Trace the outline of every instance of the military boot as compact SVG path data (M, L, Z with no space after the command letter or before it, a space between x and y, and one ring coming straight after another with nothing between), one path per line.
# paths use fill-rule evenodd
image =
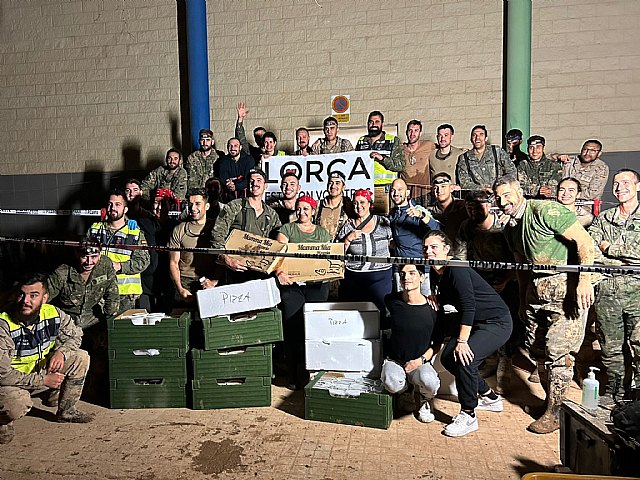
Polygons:
M560 428L560 408L568 390L572 379L573 370L567 367L563 368L556 367L551 369L549 373L549 390L547 394L547 407L545 413L537 420L533 422L528 426L528 430L534 433L543 434L550 433Z
M548 369L543 361L539 361L535 370L533 371L536 373L537 379L546 394L546 398L542 404L532 405L526 405L524 408L525 413L530 414L533 418L538 419L546 412L548 404L549 380Z
M618 402L622 401L624 395L623 378L620 374L613 374L609 379L603 395L600 396L598 400L598 405L604 408L612 409Z
M14 439L15 435L15 430L12 424L0 425L0 444L6 444L10 442Z
M58 406L60 391L59 389L57 389L49 391L47 397L43 400L43 404L46 406L50 407L54 407Z
M67 378L62 385L60 389L60 394L56 416L56 420L59 422L82 423L86 423L90 422L94 419L94 415L82 412L75 408L81 396L84 383L84 378L80 379L75 379Z
M505 356L499 356L499 358L496 375L496 384L495 393L502 395L508 392L510 387L511 380L512 366L512 358Z

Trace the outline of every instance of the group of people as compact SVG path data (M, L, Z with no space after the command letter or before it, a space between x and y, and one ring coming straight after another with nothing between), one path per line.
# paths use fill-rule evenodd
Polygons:
M0 444L13 439L12 422L29 411L31 395L46 387L62 421L88 421L90 417L74 409L89 365L85 350L96 356L106 348L106 318L133 307L166 312L172 308L193 306L196 290L267 277L234 256L191 253L194 247L223 248L230 233L236 229L285 242L341 242L354 259L346 259L344 279L337 282L296 283L280 268L273 273L281 289L286 373L294 389L305 384L303 312L305 302L337 301L372 301L392 334L380 377L388 391L400 395L413 387L415 416L422 422L434 421L433 400L440 383L432 364L437 353L444 367L455 376L462 409L443 430L446 435L461 436L478 429L476 410L502 411L502 395L508 394L512 356L522 345L537 364L530 381L538 379L546 391L545 403L528 430L547 434L559 428L559 409L574 375L575 356L584 338L588 312L595 303L596 326L609 381L600 403L608 406L640 382L639 275L605 274L594 295L595 275L576 269L576 274L542 270L478 269L413 261L403 265L370 260L370 256L436 260L456 259L560 265L630 265L640 261L639 174L627 168L615 173L611 189L619 204L600 213L591 204L601 198L609 175L599 140L586 140L579 155L545 154L545 138L536 134L527 139L527 153L520 151L522 132L513 129L506 134L507 151L489 143L486 127L477 124L471 131L469 150L453 146L454 126L445 123L437 128L437 143L421 140L422 122L413 119L406 127L407 142L384 131L384 114L373 110L367 120L368 133L359 139L354 150L369 150L374 163L374 190L358 189L349 198L346 177L341 171L329 171L324 198L317 200L301 193L300 178L286 171L281 180L281 197L270 203L264 201L267 178L261 167L265 159L279 154L276 135L259 126L253 130L255 146L248 143L243 124L249 112L244 103L238 104L235 136L227 141L227 154L216 150L212 130L200 130L199 148L184 160L177 148L168 150L165 163L142 180L128 179L123 188L109 192L102 220L92 224L74 258L47 276L31 276L18 284L14 301L0 317ZM298 128L296 156L353 151L352 143L338 136L339 123L331 116L323 121L324 137L310 145L308 129ZM482 361L498 351L497 388L491 389L477 371ZM373 197L387 192L391 208L387 212L373 211ZM631 362L624 363L623 345L631 347ZM172 251L145 249L146 245L174 247ZM632 370L631 382L624 383L625 368Z

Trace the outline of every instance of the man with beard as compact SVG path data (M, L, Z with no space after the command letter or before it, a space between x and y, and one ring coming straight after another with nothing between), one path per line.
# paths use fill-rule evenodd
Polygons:
M479 190L467 193L465 203L468 219L462 221L456 239L456 250L455 257L461 260L467 260L497 262L514 262L514 254L510 251L503 233L504 225L497 214L491 211L491 193ZM496 377L496 393L502 394L507 392L510 384L512 367L512 358L518 347L522 328L519 328L518 315L519 308L518 301L518 288L514 270L485 269L475 268L481 277L499 294L511 312L514 327L510 340L498 350L498 365Z
M241 143L243 151L253 157L258 166L263 150L263 139L266 129L260 126L254 128L253 133L256 146L249 144L247 140L244 125L244 120L249 113L244 102L239 102L236 108L237 114L237 118L235 128L235 137L239 139Z
M407 142L402 145L405 162L405 169L399 176L409 185L417 187L420 191L414 191L414 195L424 196L424 191L430 183L429 156L435 150L435 146L434 142L425 140L421 142L420 138L422 131L422 123L418 120L412 120L408 122L406 130Z
M538 135L533 135L527 140L529 156L520 162L517 168L517 176L520 183L527 198L537 198L550 199L556 192L557 187L561 177L562 166L557 162L551 159L546 156L544 151L545 147L545 138Z
M210 259L207 254L200 254L187 251L170 251L169 256L169 270L176 292L174 301L189 303L193 302L195 292L202 288L213 288L217 282L211 279L213 275ZM168 246L174 248L208 248L211 241L211 233L215 221L207 220L206 213L210 206L207 200L207 196L204 190L189 191L188 198L190 219L177 225L173 230Z
M294 155L298 155L305 156L309 155L313 153L310 144L309 146L310 136L308 129L304 127L301 127L296 130L296 140L298 148L295 151Z
M148 176L143 181L141 186L144 198L149 199L152 191L159 189L167 189L172 191L179 200L184 199L187 191L187 171L181 165L182 155L180 151L174 148L172 148L167 151L165 158L165 165L157 168L150 172Z
M269 202L269 206L275 210L280 220L283 225L287 223L296 221L296 201L301 189L298 178L294 173L286 172L282 178L281 183L281 188L282 198L278 200Z
M378 189L374 195L379 195L388 196L391 184L397 177L399 172L403 172L406 165L402 146L398 137L384 132L384 115L379 111L373 111L369 114L367 124L368 134L364 136L360 137L355 148L356 151L367 150L375 150L370 153L370 157L375 160L374 169L374 186ZM388 153L383 154L378 151L383 151ZM380 213L385 214L386 210Z
M441 172L447 173L451 179L455 179L455 170L458 157L467 150L458 147L452 146L452 140L454 133L454 127L449 124L438 125L436 138L437 142L437 148L430 154L428 162L430 174L430 178L433 179L435 175Z
M255 166L255 160L248 154L242 150L239 139L233 137L228 140L227 145L227 149L228 153L219 160L219 178L223 191L222 198L224 202L228 202L234 199L245 197L248 184L248 174Z
M609 167L601 158L603 146L599 140L591 139L584 142L579 155L556 154L551 157L556 158L564 164L563 169L562 176L575 178L580 182L582 189L581 198L585 200L590 200L601 199L609 176Z
M82 393L86 373L89 366L89 354L80 349L82 331L68 314L47 303L46 275L34 274L19 282L14 301L8 310L0 314L0 444L7 444L15 437L14 421L26 415L33 406L31 396L40 393L49 393L53 390L60 390L56 420L60 422L87 423L93 420L94 416L75 409Z
M354 217L352 201L349 197L344 195L345 185L345 176L342 172L334 171L329 176L327 184L327 194L319 203L316 219L316 223L326 229L334 240L337 233L348 219Z
M346 139L338 137L339 126L336 117L327 117L323 122L323 126L324 138L317 139L312 146L312 150L313 154L329 154L353 151L354 149L350 141Z
M230 202L222 209L214 226L211 244L211 248L224 248L225 242L232 230L237 229L265 237L270 237L275 230L282 226L277 213L263 201L267 178L264 172L256 169L249 173L249 186L246 198L237 199ZM254 279L265 278L265 275L258 272L249 272L245 263L228 255L220 255L217 260L229 269L227 281L231 283L238 283Z
M584 337L588 310L594 299L594 291L590 273L557 273L551 270L539 270L531 272L518 272L520 292L520 317L526 324L525 343L531 357L537 361L540 381L547 394L545 412L540 418L528 426L528 430L541 434L552 432L560 428L559 412L574 375L574 353L580 350ZM511 175L498 178L493 188L498 206L504 214L510 217L504 231L509 247L518 263L566 265L570 258L577 258L580 265L592 265L594 257L593 241L577 220L575 214L559 203L542 200L527 200L515 176Z
M602 361L606 369L608 384L599 403L604 406L612 406L625 392L623 381L626 370L631 370L631 383L625 390L640 389L640 274L631 275L615 274L607 274L600 284L596 304L597 321L596 325L602 351ZM615 207L605 210L596 217L589 231L602 256L603 263L607 265L627 265L640 263L640 219L638 195L640 188L640 176L637 171L629 169L621 169L614 175L612 187L613 193L619 203ZM628 345L630 350L629 361L625 361L624 345Z
M134 308L135 300L143 293L140 274L149 266L150 260L149 250L139 249L128 249L123 247L131 245L147 245L144 234L137 225L133 228L125 215L128 211L127 202L124 192L114 189L110 194L106 210L106 217L104 221L92 224L88 233L89 237L104 246L101 253L109 258L117 275L117 280L120 297L120 310L126 310Z
M453 192L458 188L452 181L451 177L446 172L442 172L435 175L432 179L432 186L435 202L433 213L434 218L439 221L445 233L453 242L457 235L458 230L463 220L467 218L467 213L464 200L454 199Z
M490 191L495 181L502 176L516 173L516 168L506 151L499 147L488 143L488 134L485 125L475 125L471 131L472 150L459 155L456 166L456 181L462 190L470 190L483 189Z
M188 181L184 194L185 196L187 190L200 189L205 188L205 182L210 178L217 176L216 171L217 167L216 163L219 157L219 153L215 148L215 141L212 130L208 129L201 129L199 132L199 142L200 148L189 155L185 162L185 169L187 173ZM186 198L182 195L181 199Z

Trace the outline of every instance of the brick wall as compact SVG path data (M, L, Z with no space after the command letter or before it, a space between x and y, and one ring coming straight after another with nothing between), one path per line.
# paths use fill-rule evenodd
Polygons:
M285 149L293 148L293 130L299 125L316 126L330 113L331 94L350 94L352 102L352 124L363 124L370 109L382 109L389 123L404 125L413 117L423 120L426 138L432 138L437 124L447 121L457 127L456 145L467 145L470 126L485 122L495 144L501 141L503 0L208 0L208 18L212 124L220 147L233 132L236 102L246 100L251 111L246 127L261 124L275 131ZM180 80L177 15L178 3L174 0L4 0L0 20L0 174L52 173L147 168L160 161L168 146L180 144ZM575 151L586 137L600 137L610 151L637 150L633 135L640 130L640 64L638 56L640 4L637 0L535 0L533 14L532 130L549 138L549 149Z

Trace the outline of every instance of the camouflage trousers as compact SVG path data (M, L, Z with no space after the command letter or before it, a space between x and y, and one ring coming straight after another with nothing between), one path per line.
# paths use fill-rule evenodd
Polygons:
M579 308L576 299L577 275L562 273L543 276L533 275L527 289L526 329L525 334L525 345L533 359L551 369L563 369L567 370L566 374L573 371L574 353L579 350L584 339L588 310Z
M624 379L625 373L625 367L623 347L627 344L630 351L632 376L637 386L640 381L640 280L629 276L604 278L600 285L596 301L596 329L602 352L602 361L607 370L607 374L610 384L616 376Z

